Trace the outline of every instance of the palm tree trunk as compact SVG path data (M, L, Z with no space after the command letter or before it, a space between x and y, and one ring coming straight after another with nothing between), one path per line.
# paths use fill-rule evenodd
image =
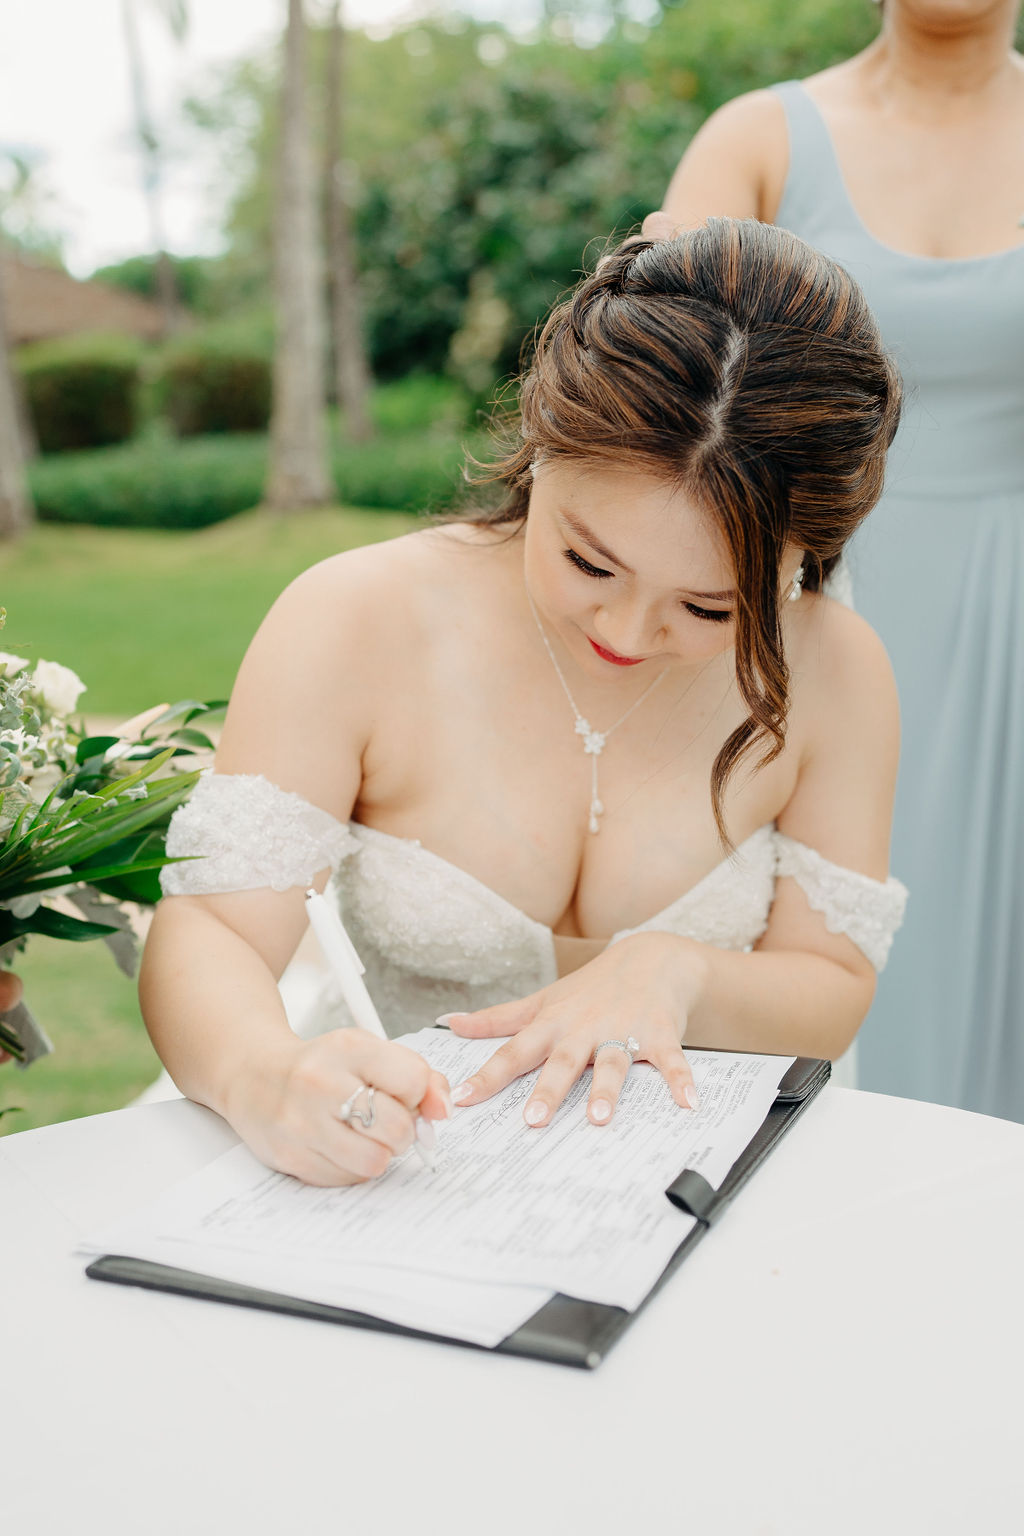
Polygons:
M275 214L275 257L274 290L276 326L269 466L264 502L273 509L288 510L324 504L333 499L328 465L324 415L324 327L316 225L317 211L306 105L307 83L307 42L302 0L289 0L283 76Z
M345 58L346 43L341 0L333 0L328 45L325 122L325 173L328 261L328 290L330 302L335 394L343 413L348 436L355 441L367 440L374 433L367 405L370 377L362 335L358 280L353 250L343 151Z
M167 253L162 213L160 148L149 109L144 66L133 0L122 0L121 14L130 75L137 133L143 168L143 188L150 234L150 241L155 255L157 298L162 313L164 334L169 335L177 328L179 317L179 302L174 271Z
M0 245L0 540L13 539L23 532L33 520L34 511L25 476L18 398L9 355L4 297L4 252Z

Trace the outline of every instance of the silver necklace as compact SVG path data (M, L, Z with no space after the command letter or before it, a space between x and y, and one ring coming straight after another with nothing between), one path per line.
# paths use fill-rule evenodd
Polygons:
M584 752L591 759L591 798L588 823L590 833L597 834L600 829L599 818L605 811L598 791L598 760L609 738L650 695L666 675L669 668L664 669L616 722L603 732L596 730L582 714L577 705L549 641L530 593L527 588L528 602L542 640L575 718L575 731L582 739Z

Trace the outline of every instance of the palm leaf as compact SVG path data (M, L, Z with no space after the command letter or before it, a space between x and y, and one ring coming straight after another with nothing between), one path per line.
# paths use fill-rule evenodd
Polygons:
M151 785L146 798L116 805L84 801L78 802L78 817L58 830L35 828L0 860L0 899L9 899L49 872L78 868L100 853L133 834L165 822L170 812L187 796L199 774L180 774ZM32 879L27 883L24 877L30 870ZM43 840L42 833L47 830L51 833Z
M57 873L53 873L28 880L19 886L18 895L30 895L67 886L87 877L91 884L114 879L126 874L159 869L180 859L161 856L128 863L119 862L97 867L90 863Z
M62 940L85 941L105 936L118 930L110 925L87 922L73 918L45 906L40 906L28 917L16 918L8 911L0 911L0 944L31 934L39 934Z

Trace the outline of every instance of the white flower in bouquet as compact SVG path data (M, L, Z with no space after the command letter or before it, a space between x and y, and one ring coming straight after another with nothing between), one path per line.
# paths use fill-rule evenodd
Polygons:
M35 666L32 676L32 689L40 698L47 709L58 715L68 716L76 709L80 695L86 690L86 686L73 670L53 661L41 660Z
M14 677L29 666L28 660L13 654L0 651L0 673L10 678Z

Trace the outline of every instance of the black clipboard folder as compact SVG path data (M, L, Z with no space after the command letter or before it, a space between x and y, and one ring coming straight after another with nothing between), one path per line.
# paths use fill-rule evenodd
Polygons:
M717 1191L697 1172L684 1169L665 1192L675 1205L697 1218L697 1224L680 1245L643 1303L660 1289L717 1220L826 1083L832 1066L826 1059L798 1058L783 1078L775 1100L764 1121ZM107 1255L92 1262L85 1272L90 1278L352 1326L476 1348L481 1346L428 1333L350 1310L270 1292L168 1266L123 1256ZM557 1294L520 1328L488 1352L523 1356L569 1366L594 1369L637 1315L616 1307Z

